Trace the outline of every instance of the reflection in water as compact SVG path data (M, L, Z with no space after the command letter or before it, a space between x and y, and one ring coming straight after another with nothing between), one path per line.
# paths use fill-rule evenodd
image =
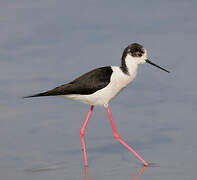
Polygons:
M87 180L87 168L89 167L85 166L85 169L84 180Z
M134 176L134 180L138 180L138 177L143 174L143 173L147 167L148 166L144 166L137 174L138 175Z
M41 166L33 168L25 169L24 170L25 172L34 173L42 172L53 171L63 169L61 170L69 169L68 167L68 163L66 162L59 162L57 163L46 165ZM150 166L143 166L141 170L137 172L137 176L136 174L133 179L136 180L138 180L138 177L142 175L147 167L154 167L158 167L158 165L156 166L156 164L150 164ZM81 170L82 174L81 177L85 180L87 180L87 175L88 167L85 166L84 170L83 168L81 169L82 171ZM113 169L113 173L115 171L117 173L118 173L125 169L125 167L123 168L118 167L120 168L117 169ZM110 170L110 174L108 171L107 173L108 175L112 175L113 174ZM128 167L129 169L132 167Z
M148 166L143 166L143 168L138 172L136 176L134 176L134 180L138 180L138 177L142 175L145 170ZM85 165L84 179L85 180L87 180L87 171L88 167L86 166Z
M51 164L47 164L43 165L44 164L38 165L36 165L36 167L24 169L25 172L36 172L34 173L38 172L53 171L62 169L66 169L68 167L68 163L64 161L60 162Z

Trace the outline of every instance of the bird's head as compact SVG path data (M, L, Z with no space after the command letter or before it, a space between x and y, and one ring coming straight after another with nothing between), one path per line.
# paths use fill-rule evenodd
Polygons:
M170 72L165 69L155 64L148 59L147 54L147 50L141 45L137 43L132 43L134 44L131 44L127 47L125 49L122 56L122 66L128 66L126 65L131 63L128 61L131 61L136 64L141 64L148 63L169 73Z

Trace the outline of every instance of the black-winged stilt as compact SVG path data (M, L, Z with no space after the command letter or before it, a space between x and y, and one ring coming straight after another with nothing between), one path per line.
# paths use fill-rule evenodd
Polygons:
M110 121L114 135L114 138L126 147L130 151L146 166L149 164L141 158L131 147L122 140L118 134L114 123L112 117L108 103L122 90L130 83L133 81L136 75L138 66L140 64L148 63L161 69L169 73L167 70L151 62L147 57L147 51L141 44L134 43L125 48L123 53L121 61L121 67L113 66L108 66L95 69L83 75L67 84L60 86L48 91L41 93L24 97L26 98L44 96L59 96L76 100L80 101L87 104L91 105L90 109L83 125L81 129L80 134L81 141L84 157L85 166L87 166L87 160L85 144L84 137L85 129L94 107L97 105L104 106L107 110Z

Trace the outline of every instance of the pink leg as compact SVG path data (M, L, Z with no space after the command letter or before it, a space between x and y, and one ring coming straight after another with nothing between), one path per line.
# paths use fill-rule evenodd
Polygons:
M147 167L148 166L144 166L138 173L134 178L134 180L138 180L138 177L141 176Z
M109 108L109 105L106 106L106 107L110 121L114 135L114 138L122 144L128 149L130 150L128 151L130 151L145 165L143 166L148 166L148 163L141 158L134 150L121 139L118 134L116 130L116 128L112 118L112 115Z
M85 130L86 127L89 119L93 110L94 106L92 105L90 108L89 112L88 113L85 121L80 131L80 136L82 147L83 152L84 156L84 161L86 168L88 166L87 162L87 158L85 144L84 138Z

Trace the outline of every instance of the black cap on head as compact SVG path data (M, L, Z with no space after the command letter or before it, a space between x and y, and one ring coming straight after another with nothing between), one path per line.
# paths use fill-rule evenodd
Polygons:
M143 46L137 43L132 43L134 44L131 44L126 48L125 49L122 56L122 60L126 58L124 57L128 56L126 55L129 54L134 57L141 57L145 52L145 50Z

